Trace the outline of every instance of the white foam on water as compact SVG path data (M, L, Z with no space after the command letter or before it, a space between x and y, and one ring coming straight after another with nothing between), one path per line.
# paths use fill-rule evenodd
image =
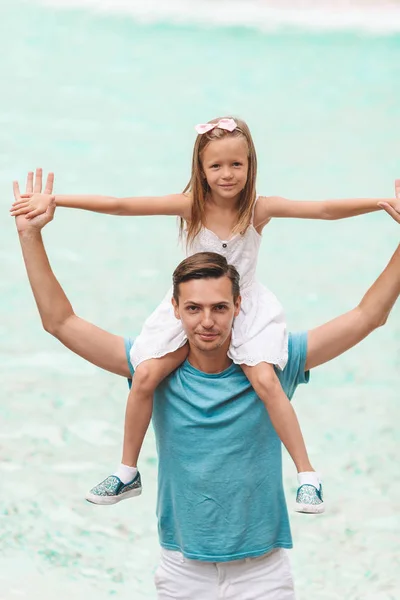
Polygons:
M30 424L26 424L17 430L0 432L0 439L5 440L16 440L20 439L25 441L28 440L37 439L45 440L52 446L60 447L65 446L65 441L64 441L61 427L36 423Z
M70 426L69 430L72 434L90 444L101 446L111 446L116 445L116 441L112 433L120 433L118 428L105 421L93 421L95 420L85 421L82 420L77 423Z
M31 0L31 1L62 9L87 8L94 11L129 15L136 20L148 23L167 22L189 24L228 26L246 26L264 30L278 30L288 27L308 30L341 31L351 30L383 34L391 34L400 32L400 7L398 2L355 0L351 2L342 0L331 1L291 0L274 1L262 0L206 0L191 2L184 0L145 0L59 0Z
M23 469L22 465L12 462L6 462L2 461L1 463L0 461L0 471L8 472L12 472ZM2 437L1 434L0 437Z
M74 474L82 472L84 473L93 471L97 466L95 463L89 462L72 462L70 463L63 463L55 464L46 468L50 468L53 471L61 473L69 473ZM0 467L1 469L1 462Z
M35 353L17 355L19 356L1 354L0 357L1 366L4 371L13 369L20 370L44 368L70 375L88 374L98 375L98 369L88 363L81 361L67 352L60 353L54 352L37 352Z

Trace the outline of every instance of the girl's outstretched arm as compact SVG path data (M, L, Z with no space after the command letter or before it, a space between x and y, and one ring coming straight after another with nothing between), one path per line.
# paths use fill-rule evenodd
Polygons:
M383 208L382 203L389 204L395 211L400 211L400 198L363 198L336 200L310 201L294 201L283 198L274 196L275 197L261 197L258 201L256 206L255 219L256 226L260 227L274 217L281 218L297 218L312 219L335 220L356 216L380 210ZM395 181L396 191L400 189L400 180Z
M113 215L128 216L169 215L182 217L189 220L191 211L191 203L189 197L183 194L175 194L157 197L134 197L120 198L96 195L51 195L40 192L42 181L42 169L36 169L35 185L33 193L21 195L20 199L14 202L10 211L11 216L18 216L23 214L29 219L45 213L53 196L57 207L75 208ZM33 172L29 172L28 177L28 186L33 183Z

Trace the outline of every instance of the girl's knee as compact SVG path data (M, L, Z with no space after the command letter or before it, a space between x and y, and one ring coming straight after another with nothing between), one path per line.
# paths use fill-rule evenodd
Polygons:
M152 366L149 361L145 361L137 366L134 373L132 385L137 392L148 393L153 393L159 382L156 371Z
M280 384L274 369L273 365L266 363L262 363L246 373L248 376L254 388L260 393L270 394L271 392L275 391Z

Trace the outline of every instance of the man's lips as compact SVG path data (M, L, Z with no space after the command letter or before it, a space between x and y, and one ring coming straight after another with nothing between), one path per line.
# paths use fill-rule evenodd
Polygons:
M209 332L198 332L197 335L199 335L202 339L206 340L210 340L215 339L218 335L218 333L214 332L213 333Z

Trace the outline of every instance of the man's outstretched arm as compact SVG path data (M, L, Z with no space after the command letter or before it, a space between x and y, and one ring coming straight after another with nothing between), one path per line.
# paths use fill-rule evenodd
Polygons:
M30 283L44 328L71 350L88 361L108 371L127 377L132 377L127 362L123 338L109 333L80 318L75 314L67 297L52 270L44 246L40 230L53 219L56 204L52 203L46 213L27 221L24 216L17 217L16 222L25 264ZM52 181L48 181L46 189L50 194L52 190ZM15 186L15 195L19 194L18 186Z
M377 328L385 324L389 314L400 294L400 244L385 269L369 289L357 307L352 310L321 326L309 331L306 370L310 369L327 362L338 356L357 344Z

